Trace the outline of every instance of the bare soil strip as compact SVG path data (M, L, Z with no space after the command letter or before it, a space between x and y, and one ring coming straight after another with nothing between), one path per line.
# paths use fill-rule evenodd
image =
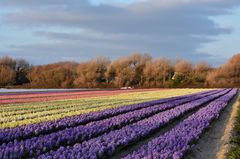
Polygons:
M235 120L237 116L238 108L238 107L240 103L238 99L240 98L240 94L239 92L237 101L233 104L232 109L232 111L226 127L224 133L224 134L221 139L222 143L220 149L216 155L216 159L223 159L227 157L225 156L228 151L229 151L231 144L230 145L230 140L232 136Z
M187 159L215 159L213 158L220 159L224 159L224 156L227 151L229 147L228 143L231 135L231 131L233 127L234 117L235 119L236 114L237 100L239 96L239 92L238 94L232 101L225 109L221 114L219 118L212 123L206 131L199 139L195 145L190 151L184 158Z

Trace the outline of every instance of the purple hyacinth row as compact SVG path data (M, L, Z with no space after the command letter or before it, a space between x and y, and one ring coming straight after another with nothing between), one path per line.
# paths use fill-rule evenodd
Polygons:
M138 159L143 158L154 159L156 158L167 159L169 158L178 159L182 158L185 153L189 150L193 141L198 139L203 132L209 125L214 119L218 118L222 110L227 106L229 101L236 95L238 89L233 89L231 92L210 103L209 105L201 109L197 112L190 116L171 130L147 143L140 148L124 158L125 159L131 159L133 158Z
M178 106L174 108L157 114L151 117L144 119L140 121L126 126L121 129L117 130L111 132L84 142L81 144L79 143L69 147L62 147L55 151L54 151L42 155L38 157L42 159L49 158L69 158L67 159L76 158L102 158L110 156L118 150L125 146L129 145L129 144L147 136L151 134L155 131L177 118L190 111L199 107L205 103L210 101L214 98L218 97L226 93L231 90L225 90L218 94L213 95L188 103Z
M144 108L152 106L157 104L161 104L179 100L180 104L182 101L182 99L186 99L186 103L188 101L188 97L193 97L197 95L201 95L214 93L219 92L219 90L215 90L213 91L209 91L196 94L182 96L163 99L148 102L137 104L133 104L116 108L107 109L102 111L89 113L75 116L71 117L67 117L56 121L42 122L44 123L25 125L27 126L22 126L14 128L4 129L0 130L0 143L7 143L14 140L21 140L33 137L38 137L36 136L47 134L68 128L74 127L80 125L86 124L90 122L100 120L117 115Z
M99 121L93 122L83 126L79 126L72 128L70 128L47 135L36 137L18 142L17 141L8 143L9 144L3 144L0 148L0 153L4 153L8 156L13 153L17 158L23 158L37 156L50 150L58 148L62 146L70 145L78 142L78 143L112 130L120 128L124 126L143 119L165 110L176 107L181 101L185 104L185 99L181 100L175 101L161 105L157 105L130 112L123 114L107 119ZM214 94L208 94L200 95L188 98L188 101L192 101L189 104L200 104L204 101L203 99L199 99L196 101L193 101L197 98L204 97L206 102L221 95L227 91L221 91L220 93ZM202 102L201 103L197 103L197 101Z

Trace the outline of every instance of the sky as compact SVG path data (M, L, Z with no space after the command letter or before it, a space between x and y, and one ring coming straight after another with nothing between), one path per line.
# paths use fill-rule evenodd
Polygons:
M206 61L214 66L218 66L222 64L232 56L240 51L239 41L240 41L240 0L80 0L18 0L0 0L0 56L11 56L15 58L25 58L31 63L36 65L68 60L73 60L79 62L89 60L93 58L105 56L114 59L134 53L149 53L155 58L186 59L195 63L201 61Z

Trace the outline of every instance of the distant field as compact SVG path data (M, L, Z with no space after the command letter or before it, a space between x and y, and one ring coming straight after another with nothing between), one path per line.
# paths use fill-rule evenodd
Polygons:
M76 90L72 91L66 90L56 91L58 90L14 93L1 93L0 98L0 158L33 158L31 157L43 158L147 158L148 154L156 154L155 158L181 158L190 148L191 143L198 139L211 122L217 118L221 112L228 104L237 92L237 89L220 89L216 90L206 89L135 89L131 90Z
M15 93L13 94L22 93L29 93L44 92L60 92L64 91L62 92L66 91L64 92L69 91L76 91L91 90L89 89L9 89L1 88L0 91L1 94L10 93Z
M56 100L75 99L93 97L107 96L112 95L116 95L126 93L137 92L158 91L162 89L143 89L123 90L90 90L84 89L86 90L70 89L58 89L60 90L54 89L48 90L40 89L42 90L36 89L38 90L27 90L19 91L18 93L10 92L10 89L8 92L0 94L0 104L10 104L23 103L34 102L51 101Z
M0 128L9 127L13 127L28 124L37 123L45 121L54 120L69 116L81 114L90 112L103 110L108 108L112 108L120 106L125 105L144 102L164 98L193 93L203 91L203 89L193 89L163 90L152 89L148 90L124 90L102 91L94 91L60 92L48 92L37 94L31 94L7 95L0 95L0 103L5 105L1 105L0 114Z

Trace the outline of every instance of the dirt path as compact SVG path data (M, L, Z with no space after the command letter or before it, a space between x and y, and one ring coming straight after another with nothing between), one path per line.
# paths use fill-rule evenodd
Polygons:
M231 146L229 141L230 141L232 134L234 126L235 118L237 117L238 107L240 103L239 101L240 97L240 95L237 97L239 97L235 103L234 103L231 114L226 127L224 133L224 134L221 139L222 143L220 148L217 154L216 155L216 159L224 159L225 157L225 155L228 151L230 147Z
M191 150L184 158L187 159L215 159L213 158L219 159L223 159L226 152L228 148L228 143L232 128L233 128L233 123L237 108L237 100L239 96L239 94L238 94L225 110L222 112L219 118L213 122L207 130L201 137L195 145Z

